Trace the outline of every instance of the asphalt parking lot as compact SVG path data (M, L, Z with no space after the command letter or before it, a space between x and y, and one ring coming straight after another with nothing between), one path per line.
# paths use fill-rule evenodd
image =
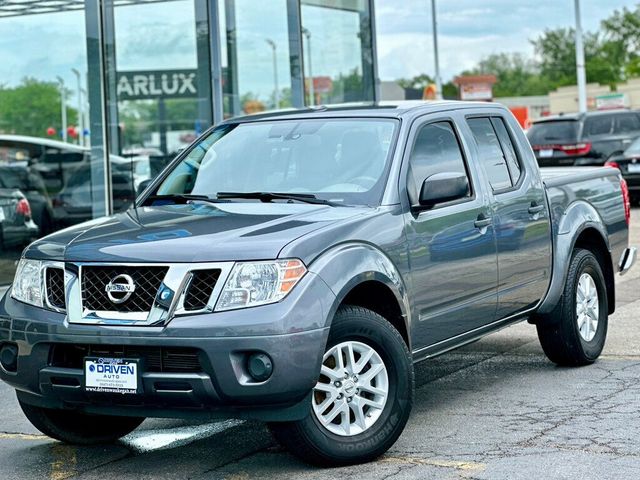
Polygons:
M233 420L208 424L190 424L180 421L150 420L116 446L85 448L66 446L40 435L22 416L11 388L0 383L0 478L5 479L231 479L271 478L326 479L340 478L499 479L560 478L640 478L640 324L640 265L617 281L617 312L610 318L608 343L601 359L592 366L573 369L556 367L544 358L532 325L520 324L497 333L464 348L418 365L415 409L404 434L386 455L370 464L338 469L321 470L304 465L275 444L263 424ZM632 212L632 243L640 246L640 208Z

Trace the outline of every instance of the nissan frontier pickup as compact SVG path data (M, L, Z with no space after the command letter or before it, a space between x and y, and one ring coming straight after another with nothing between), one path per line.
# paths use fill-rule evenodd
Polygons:
M414 365L519 321L534 324L546 356L559 365L576 366L594 363L604 347L609 317L615 310L615 275L625 273L635 261L636 249L628 245L629 196L618 168L561 168L541 172L525 135L508 110L496 104L461 102L418 103L324 108L262 114L226 121L207 131L155 178L126 212L74 226L40 239L24 250L12 287L0 303L0 378L15 388L21 409L38 430L63 442L84 445L112 442L134 430L146 417L174 417L206 420L233 417L266 421L278 441L303 460L320 465L341 465L369 461L384 453L399 437L409 417L414 396Z

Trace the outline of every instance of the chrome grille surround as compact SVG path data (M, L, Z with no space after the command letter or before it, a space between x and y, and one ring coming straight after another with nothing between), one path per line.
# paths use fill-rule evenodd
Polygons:
M59 267L47 266L44 273L45 277L45 297L47 306L62 311L66 310L64 272L64 267Z
M66 301L71 277L67 275L64 262L44 260L46 261L42 261L42 272L41 270L43 295L45 307L59 313L65 313L67 303ZM50 284L49 269L59 269L63 271L63 280L64 284L62 286ZM51 301L58 297L59 293L54 294L53 290L54 288L59 291L62 290L63 294L63 301L59 304Z
M217 268L210 270L199 270L191 273L191 278L185 290L184 305L184 309L188 311L199 311L206 307L210 300L212 292L218 280L220 272Z
M94 324L120 326L161 326L176 316L212 312L218 297L235 262L179 263L128 263L68 262L65 266L67 319L70 324ZM161 268L164 273L153 296L153 301L143 304L149 308L122 309L118 304L111 305L101 302L96 304L83 300L83 280L86 271L92 271L95 267L112 269L113 273L124 273L131 270L150 268ZM207 303L196 310L185 308L185 299L188 287L195 273L201 270L216 270L220 272ZM169 299L165 302L160 301L158 293L166 290L170 292Z

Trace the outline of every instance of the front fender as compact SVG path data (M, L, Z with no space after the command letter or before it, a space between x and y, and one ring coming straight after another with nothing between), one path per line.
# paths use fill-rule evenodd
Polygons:
M569 206L564 215L557 218L558 224L556 228L556 234L553 238L553 262L551 282L546 296L537 310L537 314L550 314L557 304L563 292L573 249L580 234L587 229L595 229L601 236L609 252L610 252L609 238L603 220L595 208L586 201L576 201Z
M406 331L411 333L411 315L407 290L398 268L384 252L369 244L362 242L351 242L338 245L320 255L309 267L309 271L319 276L326 283L336 296L327 319L328 327L335 312L349 292L358 285L367 281L377 281L388 287L394 295L398 303L405 325Z

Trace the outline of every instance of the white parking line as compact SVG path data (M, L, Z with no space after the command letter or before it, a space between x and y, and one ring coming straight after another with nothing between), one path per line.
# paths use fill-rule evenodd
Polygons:
M161 429L135 431L120 440L125 446L138 453L144 453L159 450L180 447L201 439L207 438L241 424L245 422L242 420L227 420L225 421L199 425Z

